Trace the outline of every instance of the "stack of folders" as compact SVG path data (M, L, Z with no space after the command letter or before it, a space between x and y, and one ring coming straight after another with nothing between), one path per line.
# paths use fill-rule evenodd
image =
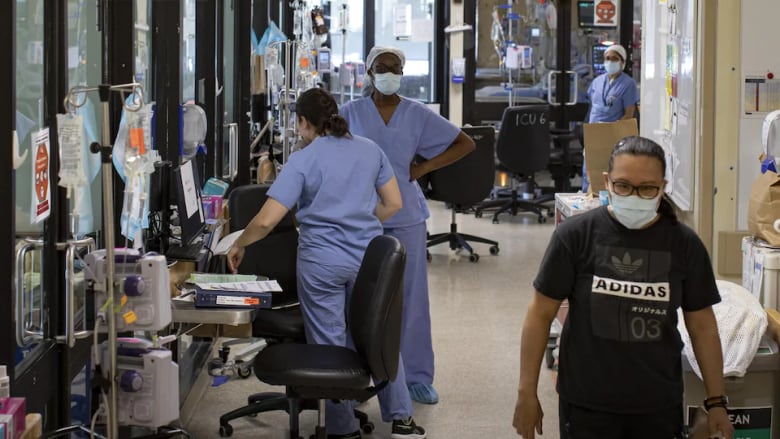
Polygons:
M195 283L195 306L201 308L271 308L272 293L283 291L276 280L263 280L261 281L233 282L203 282Z

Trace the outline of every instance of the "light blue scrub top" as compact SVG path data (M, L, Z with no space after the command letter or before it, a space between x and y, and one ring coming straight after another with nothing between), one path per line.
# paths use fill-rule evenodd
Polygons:
M348 122L352 133L368 137L376 142L389 158L398 181L403 201L403 208L383 224L387 228L409 227L425 221L429 215L427 204L417 181L409 181L410 165L416 154L428 159L443 153L454 141L460 132L460 128L419 102L403 97L387 125L384 122L376 106L369 96L345 103L339 110Z
M627 74L622 73L610 83L608 75L604 74L596 78L591 84L588 90L588 95L591 105L588 122L592 123L617 121L623 117L627 108L639 102L639 96L637 86L634 80Z
M357 136L340 138L328 136L317 138L304 149L292 154L268 192L268 196L273 198L289 209L298 204L296 218L300 226L298 256L303 260L343 266L359 266L370 240L383 233L382 225L374 213L378 200L377 189L389 182L394 175L389 160L379 147L371 140Z

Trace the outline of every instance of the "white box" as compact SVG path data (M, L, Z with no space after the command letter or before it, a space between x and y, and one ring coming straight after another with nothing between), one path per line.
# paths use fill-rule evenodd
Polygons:
M763 307L767 308L778 309L780 290L780 248L772 247L765 242L755 237L745 237L742 241L743 262L742 285L748 290L759 300Z

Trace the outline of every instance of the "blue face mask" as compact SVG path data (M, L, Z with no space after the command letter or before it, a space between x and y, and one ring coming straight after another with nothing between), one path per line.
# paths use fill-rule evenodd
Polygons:
M402 75L397 74L388 72L388 73L375 74L374 79L374 86L378 91L384 95L388 96L397 93L400 88Z
M621 63L618 61L604 61L604 65L606 72L610 75L614 75L621 71Z
M635 195L625 196L620 196L610 192L612 212L617 220L628 229L641 229L656 218L660 196L653 199L644 199Z

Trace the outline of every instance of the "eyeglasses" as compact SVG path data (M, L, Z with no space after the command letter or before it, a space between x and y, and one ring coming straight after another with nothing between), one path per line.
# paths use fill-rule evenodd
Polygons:
M391 73L398 74L402 74L404 69L400 66L389 66L382 64L375 64L372 70L377 74Z
M635 193L641 198L646 199L653 199L657 197L660 191L661 187L652 185L643 185L635 186L625 182L610 180L613 192L617 195L622 196L629 196Z

